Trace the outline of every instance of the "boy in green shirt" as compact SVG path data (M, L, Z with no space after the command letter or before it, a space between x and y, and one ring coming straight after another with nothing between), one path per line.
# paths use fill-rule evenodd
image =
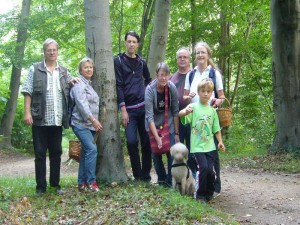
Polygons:
M199 97L199 102L190 104L179 112L179 116L183 124L190 124L191 128L191 147L190 152L195 158L198 165L199 177L199 185L196 194L196 199L205 202L209 201L213 198L214 188L215 174L213 166L214 165L214 161L217 155L217 150L214 141L214 133L218 141L218 147L221 151L225 151L225 147L222 140L218 116L216 110L209 105L209 101L213 91L214 87L213 81L209 78L205 78L199 83L197 89Z

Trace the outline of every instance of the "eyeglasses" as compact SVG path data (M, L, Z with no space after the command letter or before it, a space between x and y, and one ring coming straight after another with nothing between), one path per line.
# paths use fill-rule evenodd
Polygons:
M198 55L202 54L200 55L203 55L207 54L207 52L201 51L197 51L196 54Z
M57 49L47 49L46 52L49 53L53 53L51 52L56 53L57 51Z
M177 59L189 59L191 57L185 56L178 56Z

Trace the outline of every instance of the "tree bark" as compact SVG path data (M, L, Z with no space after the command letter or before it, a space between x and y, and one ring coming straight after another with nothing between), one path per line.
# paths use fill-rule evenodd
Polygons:
M156 69L157 63L164 61L165 57L166 49L168 34L168 27L170 11L170 0L156 0L155 5L155 10L154 25L151 37L150 51L149 55L148 64L149 70L151 77L155 77L156 73L155 71Z
M109 0L84 0L85 14L85 34L87 55L93 59L95 63L95 70L93 78L93 86L95 90L101 98L100 107L100 121L103 127L103 130L97 143L99 155L97 163L96 177L110 182L122 182L127 181L128 177L127 178L124 162L124 157L121 145L120 130L118 117L116 85L114 70L111 33L109 7Z
M155 4L155 0L145 0L144 4L142 21L140 39L138 51L138 54L143 57L143 53L145 37L147 33L148 28L152 20L153 16L154 8Z
M122 51L122 47L124 42L123 37L123 33L122 35L123 30L124 18L124 0L121 0L121 3L120 0L114 0L112 3L112 9L117 12L113 14L116 14L115 18L117 18L117 20L113 20L113 25L116 29L118 34L118 53L121 53ZM118 9L118 5L120 2L120 9Z
M10 95L8 100L6 104L5 111L1 120L0 135L3 135L3 138L0 139L0 147L12 147L11 141L11 137L14 119L17 106L17 102L19 90L21 74L23 58L24 58L25 44L27 38L28 18L30 14L30 10L31 0L23 0L19 24L17 32L17 38L14 57L12 60L12 71L10 85Z
M190 0L191 14L191 35L192 50L193 52L198 38L197 35L197 19L196 21L197 15L197 7L195 1L196 0ZM193 59L194 55L195 54L191 54L192 59ZM194 62L194 60L190 60L192 61L190 62Z
M272 64L273 92L273 100L275 115L275 120L276 130L274 140L271 149L274 152L281 152L285 151L300 152L300 54L300 35L299 31L300 19L300 4L298 0L291 0L287 1L277 0L271 0L271 26L272 38L273 60Z
M218 64L225 81L224 84L224 92L228 99L229 97L230 90L229 89L229 85L231 77L229 71L230 73L229 67L229 63L230 54L229 47L230 41L229 43L230 37L230 24L228 20L227 21L228 8L227 4L225 4L222 0L221 5L220 22L220 26L221 34L219 41L220 46L221 56L219 59L219 63Z

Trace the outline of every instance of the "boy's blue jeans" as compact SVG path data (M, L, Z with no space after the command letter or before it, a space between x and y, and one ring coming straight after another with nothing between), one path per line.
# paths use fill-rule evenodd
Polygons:
M90 184L95 181L96 181L96 171L97 151L97 147L95 143L93 143L94 139L94 136L96 132L86 128L78 126L72 126L73 131L80 141L82 147L81 151L81 155L79 164L78 177L78 184L82 184L86 183Z

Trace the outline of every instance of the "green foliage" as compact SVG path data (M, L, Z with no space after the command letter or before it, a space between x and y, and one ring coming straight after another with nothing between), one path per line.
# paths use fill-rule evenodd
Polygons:
M19 149L26 149L32 152L33 152L33 147L31 131L31 126L25 125L24 120L24 110L23 112L24 106L24 102L23 97L20 97L18 101L17 111L16 111L14 123L12 132L13 134L11 138L12 144L15 147Z
M178 49L183 46L192 47L192 34L196 37L197 41L204 40L213 48L213 61L218 62L222 56L227 60L228 71L223 71L224 79L226 86L226 96L230 99L234 96L233 109L233 126L226 131L226 142L228 151L234 152L251 151L259 146L264 149L271 144L274 133L274 115L272 102L271 49L271 36L269 26L270 9L269 1L236 0L220 1L195 1L196 6L192 15L191 2L184 4L178 0L174 0L171 5L168 44L167 43L166 61L170 66L172 73L177 70L175 54ZM77 67L79 60L86 55L84 36L84 0L76 1L72 0L64 1L41 0L32 2L28 37L23 65L22 78L26 75L29 66L34 62L42 60L42 43L46 38L51 37L57 40L60 46L59 51L59 62L68 67L73 75L77 75ZM110 0L111 25L113 42L112 43L114 55L124 51L124 33L129 30L135 30L141 34L143 6L142 1L122 1ZM0 49L0 112L4 112L5 103L9 95L9 87L13 49L15 48L16 30L18 19L18 9L0 17L1 30ZM20 96L13 132L13 144L20 148L30 148L31 142L30 128L23 125L23 98ZM223 39L220 26L220 14L224 15L229 25L229 45L222 49L219 42ZM147 58L151 34L151 28L149 26L143 50L143 57ZM70 130L64 133L63 147L67 149ZM235 89L239 65L242 65L237 91ZM120 130L124 150L126 149L124 130ZM193 18L196 22L195 30L191 30L191 22Z
M0 182L3 184L0 191L2 199L0 206L1 223L13 223L56 224L77 224L81 223L90 224L197 224L238 224L230 219L230 217L196 201L189 197L183 197L177 192L173 190L147 184L143 183L133 182L126 184L118 184L112 186L106 185L102 185L99 193L79 193L76 187L77 180L73 177L61 179L65 192L63 196L58 196L52 191L48 192L43 196L39 198L34 197L34 180L31 178L17 178L12 180L11 178L0 178Z

